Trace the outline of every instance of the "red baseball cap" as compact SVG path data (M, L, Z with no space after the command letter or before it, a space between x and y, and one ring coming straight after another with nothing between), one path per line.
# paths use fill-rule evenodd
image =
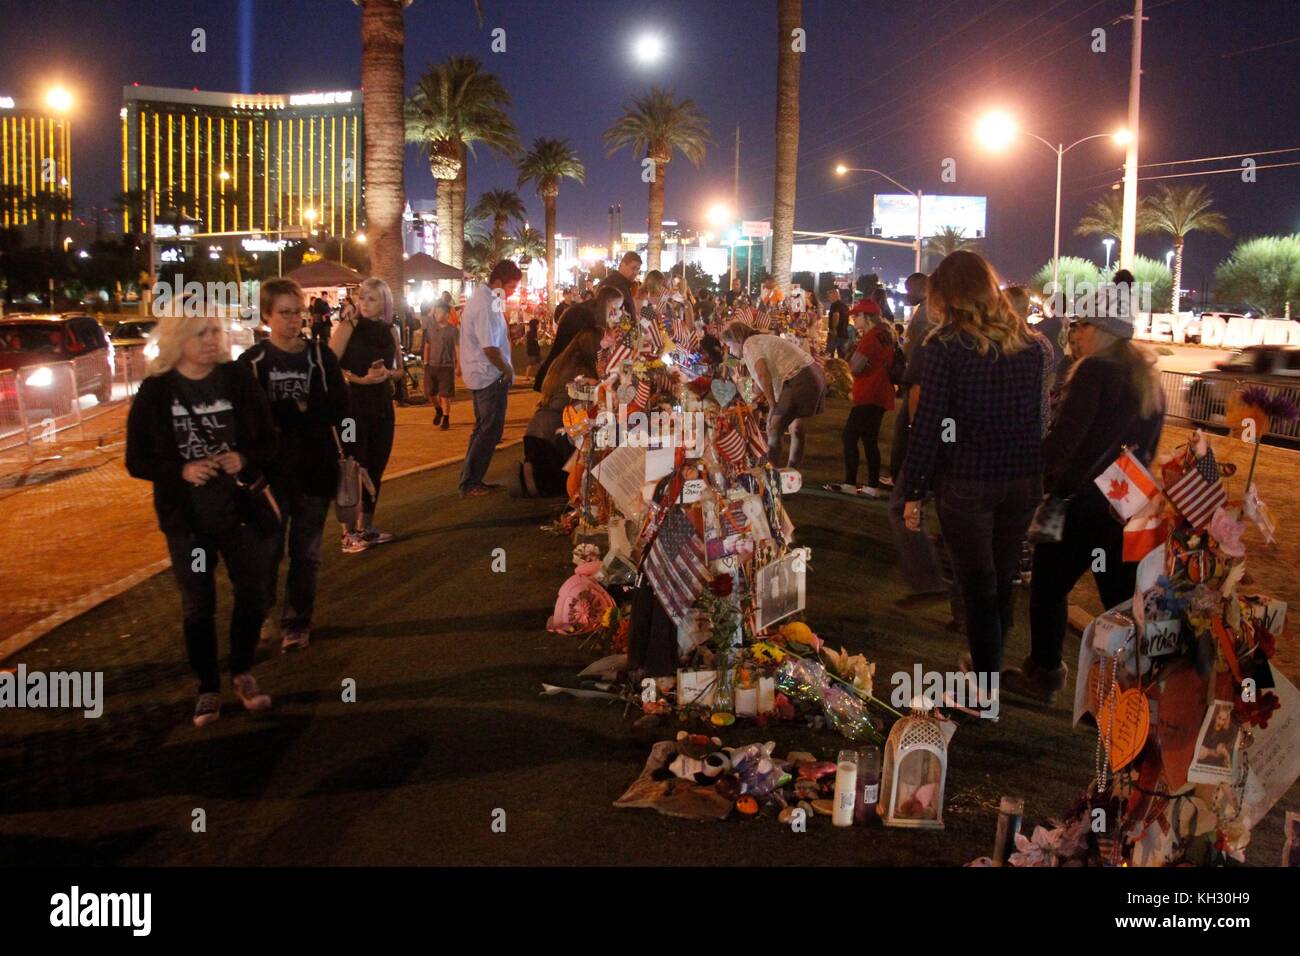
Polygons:
M877 303L870 299L862 299L851 307L850 314L859 314L863 313L879 315L881 311Z

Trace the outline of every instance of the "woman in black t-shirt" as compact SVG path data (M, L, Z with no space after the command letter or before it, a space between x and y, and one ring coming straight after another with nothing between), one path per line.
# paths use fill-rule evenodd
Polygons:
M356 433L343 435L345 450L365 468L374 486L374 494L363 491L362 516L359 528L343 527L342 549L344 553L356 553L392 540L394 535L375 529L373 520L383 474L392 450L395 424L393 379L401 375L396 334L392 325L393 303L391 291L383 279L369 278L358 289L356 317L338 323L329 345L339 358L345 380L349 386Z
M128 416L126 466L131 476L153 482L155 509L166 540L182 601L184 635L190 664L199 680L199 695L192 721L199 728L219 718L221 700L216 627L216 565L224 559L234 594L230 639L230 666L235 692L247 710L263 710L272 704L250 673L264 612L264 589L261 539L236 483L254 480L273 458L277 441L267 398L248 371L231 362L224 329L218 318L176 316L161 319L158 329L159 353L134 399Z

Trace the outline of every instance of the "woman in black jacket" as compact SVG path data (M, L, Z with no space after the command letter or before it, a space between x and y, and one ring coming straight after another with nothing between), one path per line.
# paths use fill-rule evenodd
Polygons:
M264 569L261 538L238 483L256 481L276 453L275 429L265 396L249 372L230 361L225 331L217 317L173 317L161 319L158 334L159 353L133 402L128 416L126 464L131 476L153 482L155 511L166 540L182 601L184 634L190 663L199 681L199 694L192 722L200 727L216 720L220 712L215 573L219 558L225 560L234 595L230 632L230 669L236 694L247 710L267 709L272 703L250 672L263 615Z
M1146 466L1154 459L1163 424L1163 398L1153 356L1132 343L1133 321L1130 310L1101 309L1102 314L1077 322L1070 335L1075 359L1043 447L1046 491L1069 500L1061 542L1035 545L1030 594L1031 653L1021 669L1007 669L1002 676L1002 689L1048 702L1064 687L1068 670L1062 659L1070 592L1081 576L1091 569L1103 605L1109 609L1133 597L1136 583L1136 563L1123 561L1123 528L1094 479L1117 459L1125 446Z

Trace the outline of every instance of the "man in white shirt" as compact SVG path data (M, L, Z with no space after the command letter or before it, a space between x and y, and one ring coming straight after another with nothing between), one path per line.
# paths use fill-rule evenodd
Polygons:
M511 260L501 260L492 270L488 282L477 287L466 304L461 316L459 354L462 377L473 398L475 424L470 437L459 484L461 497L482 497L498 489L501 485L485 483L484 479L496 446L500 442L503 432L509 389L514 377L509 332L505 317L505 302L514 292L522 277L520 268Z

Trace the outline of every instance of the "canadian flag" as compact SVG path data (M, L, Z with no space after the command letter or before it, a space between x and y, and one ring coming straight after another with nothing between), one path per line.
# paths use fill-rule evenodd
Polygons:
M1122 557L1125 562L1139 562L1148 554L1164 543L1172 529L1172 522L1158 510L1144 510L1132 518L1124 525Z
M1150 473L1130 451L1126 448L1117 460L1093 480L1115 511L1126 521L1143 508L1160 492Z

